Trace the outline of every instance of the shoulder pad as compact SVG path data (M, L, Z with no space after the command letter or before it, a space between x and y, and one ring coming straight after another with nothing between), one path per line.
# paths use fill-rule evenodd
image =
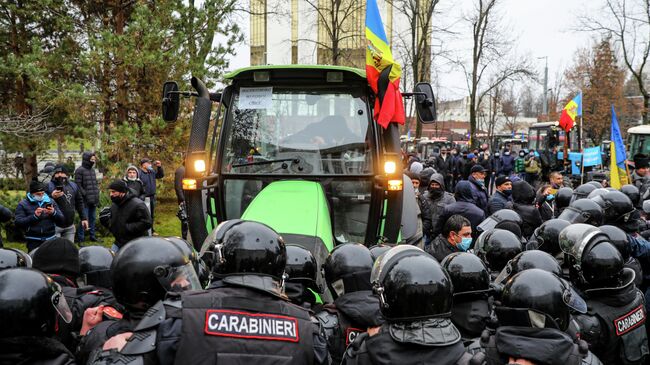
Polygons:
M324 329L329 330L339 327L339 320L338 315L330 312L326 310L324 310L313 316L319 321L321 325Z
M143 357L139 356L128 356L113 349L108 351L98 351L91 356L87 363L89 365L144 365L144 361Z
M134 332L141 331L149 329L156 327L165 320L166 316L165 307L163 301L159 301L148 309L141 320L134 329Z
M122 354L127 355L142 355L152 351L156 349L156 338L157 332L154 330L145 331L135 332L133 334L129 339L124 347L121 351Z
M601 334L602 330L600 321L598 317L586 314L580 314L572 316L578 325L578 333L580 334L580 338L590 344L592 348L599 345L599 339L601 338Z

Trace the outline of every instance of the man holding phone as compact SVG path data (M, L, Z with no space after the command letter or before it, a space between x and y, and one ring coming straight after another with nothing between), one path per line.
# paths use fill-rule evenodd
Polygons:
M64 225L64 217L57 205L46 193L46 185L39 181L35 180L30 183L28 192L25 199L18 203L15 213L15 224L25 232L26 243L28 251L32 251L37 248L44 242L56 236L56 225Z
M52 180L48 185L47 192L54 200L60 209L64 218L64 223L56 225L56 236L65 238L74 243L76 229L74 224L75 210L79 215L82 229L87 230L89 229L87 214L84 203L83 194L80 188L74 182L69 181L67 169L64 165L59 165L55 167Z

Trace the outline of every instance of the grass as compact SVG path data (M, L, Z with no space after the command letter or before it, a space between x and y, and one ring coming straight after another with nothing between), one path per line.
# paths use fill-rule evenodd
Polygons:
M178 206L175 199L159 199L157 203L155 214L155 218L154 227L159 236L181 236L180 222L176 216ZM101 245L110 248L114 241L113 235L104 230L99 230L97 233L98 238L102 239ZM4 246L19 249L26 252L26 247L24 243L20 242L9 242L3 238ZM86 241L85 244L88 245L93 244L92 242ZM99 221L97 219L97 225L100 225Z

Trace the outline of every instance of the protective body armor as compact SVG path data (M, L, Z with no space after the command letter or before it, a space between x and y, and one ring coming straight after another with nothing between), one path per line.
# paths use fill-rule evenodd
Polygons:
M584 339L589 342L593 352L606 364L641 364L649 354L648 343L645 325L646 313L643 294L629 283L625 287L613 289L601 289L599 293L593 290L587 292L588 315L598 318L600 326L600 335L592 325L590 330L591 334L585 333ZM613 305L616 299L623 299L619 301L626 303L620 306ZM633 300L624 300L633 295ZM594 336L598 336L594 342ZM620 293L611 292L615 290ZM579 315L577 319L581 322Z
M225 286L221 288L183 294L183 299L181 341L176 355L175 364L211 365L216 364L309 364L313 362L314 354L313 344L314 326L307 311L282 299L251 289L240 287Z

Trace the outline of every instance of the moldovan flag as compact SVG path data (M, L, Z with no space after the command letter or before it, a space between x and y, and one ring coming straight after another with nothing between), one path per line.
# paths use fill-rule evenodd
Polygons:
M625 146L619 127L613 104L611 110L612 119L611 124L610 162L610 185L615 189L619 189L624 185L628 184L628 177L626 171L626 155Z
M576 116L582 116L582 93L579 93L575 98L568 103L562 111L559 122L559 126L565 131L567 132L573 127L575 120Z
M374 108L374 119L385 129L391 121L404 125L405 119L403 100L399 88L401 72L401 66L394 61L385 32L376 0L368 0L366 6L366 27L365 31L367 40L366 57L366 75L369 85L377 96Z

